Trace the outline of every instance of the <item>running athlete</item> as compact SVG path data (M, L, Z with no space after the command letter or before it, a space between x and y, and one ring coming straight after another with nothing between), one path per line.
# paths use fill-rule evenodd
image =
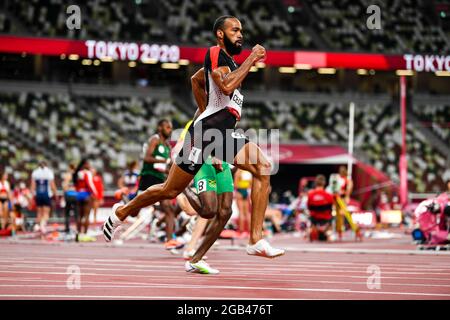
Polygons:
M158 122L157 133L149 138L148 142L144 146L144 156L142 169L140 175L139 188L139 192L145 193L151 186L162 184L166 178L168 170L167 168L170 161L170 146L169 141L172 131L172 124L168 119L163 119ZM173 238L173 234L175 227L175 210L171 203L171 199L161 199L160 203L164 216L166 236L166 241L164 245L167 250L177 249L183 246L180 242ZM135 216L140 212L138 210L131 216ZM152 224L153 230L156 225Z
M90 162L86 159L82 159L75 171L73 177L73 182L76 188L77 194L77 198L79 213L77 223L77 229L78 233L83 233L84 233L86 240L90 240L86 235L88 230L89 224L89 218L90 212L93 206L94 199L99 197L99 193L94 183L93 175L91 169ZM79 238L79 235L77 235L77 240L84 240ZM84 232L83 232L82 228L83 226Z
M36 204L37 208L37 222L36 229L41 229L41 231L45 233L45 229L47 222L49 218L51 206L51 198L54 194L55 198L57 193L54 177L54 174L52 170L48 168L45 161L41 161L38 167L32 173L31 189L32 193L35 197Z
M209 274L218 274L219 270L211 268L203 259L205 254L217 239L230 217L232 213L231 207L232 203L234 186L230 167L228 163L209 157L194 178L194 185L197 191L196 195L190 188L186 188L183 193L188 200L190 205L200 216L197 220L192 234L192 238L188 245L189 250L185 252L184 257L188 260L185 265L185 271L190 272ZM206 228L206 219L212 219L207 233L202 243L196 251L194 247ZM185 136L192 122L191 120L186 126L175 148L181 147ZM199 101L199 111L205 110Z
M1 225L0 229L6 229L6 225L8 224L9 216L9 202L11 199L11 189L10 185L8 181L8 176L7 172L2 172L0 176L0 211Z
M184 190L209 156L213 155L229 163L234 163L237 167L251 172L253 176L252 185L252 211L251 232L246 254L272 258L283 255L285 251L271 247L269 243L262 238L263 222L268 200L271 166L267 158L258 146L241 134L234 131L235 125L240 118L243 101L243 97L239 90L243 81L254 64L266 57L266 50L260 45L254 46L251 53L239 68L232 57L240 53L242 49L243 38L241 22L233 16L224 16L217 19L214 25L213 32L217 40L217 45L208 49L205 59L204 69L206 82L207 104L206 110L195 120L189 131L189 138L185 139L185 143L176 160L175 164L171 166L167 180L163 183L153 186L125 205L119 204L114 205L111 216L106 221L103 229L106 242L111 240L117 227L130 215L136 215L141 208L151 205L161 200L174 198ZM216 133L213 140L210 134Z

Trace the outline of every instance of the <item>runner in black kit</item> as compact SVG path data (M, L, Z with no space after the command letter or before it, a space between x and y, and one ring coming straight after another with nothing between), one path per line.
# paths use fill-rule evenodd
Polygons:
M206 54L204 67L207 97L207 106L205 111L196 119L187 136L183 148L178 155L176 162L171 168L167 179L164 183L155 185L149 188L126 205L118 204L114 205L111 216L106 221L103 228L106 242L112 240L115 229L130 215L134 215L142 208L164 199L173 199L187 187L206 159L211 155L230 163L234 163L237 167L251 172L253 176L251 197L252 203L252 213L250 242L247 248L247 254L272 258L283 255L285 251L271 247L269 243L262 238L263 222L268 200L271 166L267 158L258 146L241 134L234 131L236 123L240 119L243 97L239 90L241 84L254 64L266 57L266 50L260 45L254 46L251 53L239 68L231 57L241 52L243 41L241 22L236 18L231 16L217 18L213 30L217 40L217 46L211 47Z

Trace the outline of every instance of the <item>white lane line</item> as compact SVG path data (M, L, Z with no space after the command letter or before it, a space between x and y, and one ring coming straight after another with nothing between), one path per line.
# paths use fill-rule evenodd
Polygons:
M309 266L312 262L315 266L321 267L329 265L347 265L354 266L372 264L376 263L377 264L384 267L404 267L418 269L428 269L438 268L449 269L448 263L437 263L433 261L423 260L425 261L412 261L409 263L390 263L368 260L365 262L351 262L329 261L317 261L317 259L306 259L298 258L302 261L300 264L296 261L277 260L271 263L278 263L278 261L282 261L283 265L295 266L308 264ZM104 262L111 262L140 263L146 264L146 262L151 263L155 260L161 259L161 256L154 257L150 257L147 259L94 259L74 258L56 257L52 258L44 257L29 257L29 261L24 258L8 257L8 258L0 256L1 261L14 261L18 260L24 263L33 263L37 262L42 263L46 261L38 261L41 260L56 261L54 260L75 262L76 261L83 262L81 261L91 262L95 261ZM224 260L220 259L214 259L215 263L235 264L253 266L261 266L266 264L262 259L260 263L254 262L231 259ZM167 256L166 258L174 258L172 259L168 259L164 262L169 264L178 262L174 256ZM326 257L321 257L322 260ZM419 263L422 265L417 265Z
M433 293L411 292L371 291L346 289L312 288L285 288L263 287L233 286L203 285L186 285L164 284L153 284L151 285L137 285L133 286L113 285L81 286L84 288L132 288L137 289L154 288L158 288L162 289L166 288L171 290L178 289L203 289L201 290L209 289L232 290L253 290L270 291L317 292L351 293L375 294L382 295L420 296L450 297L450 294L444 293ZM63 285L0 285L0 287L5 287L38 288L40 287L45 288L63 288L67 289L67 286Z
M426 250L404 249L377 249L343 248L333 248L319 247L321 248L293 247L286 246L284 248L289 252L321 253L346 253L369 254L386 254L390 255L394 254L409 255L429 255L450 256L450 251L436 251ZM42 241L37 241L34 243L29 242L25 243L10 242L6 244L17 245L47 246L58 247L67 247L80 249L89 248L101 249L112 248L118 249L123 248L146 249L144 250L155 249L161 249L161 246L148 244L131 244L131 243L120 246L115 246L110 244L92 243L86 246L82 246L77 244L61 243L42 243ZM245 246L240 246L220 245L220 247L214 248L214 251L241 251L245 250Z
M367 282L334 281L316 280L285 280L261 278L240 278L242 279L219 277L219 281L234 281L238 280L241 281L268 282L291 283L303 283L326 284L360 285L366 286ZM66 283L67 280L56 280L38 279L4 278L0 277L0 280L4 282L33 282L56 283ZM450 287L450 284L427 284L405 283L387 283L383 280L382 286L395 286L418 287ZM138 285L142 285L142 282L134 282L112 281L87 281L83 279L82 284L103 284ZM148 278L162 279L176 282L185 281L186 279L195 280L192 278L188 278L185 276L148 276ZM202 277L204 278L196 278L196 280L207 281L213 278Z
M82 266L107 266L137 268L146 268L155 266L154 263L144 264L138 264L134 263L130 264L106 263L101 263L89 261L81 261L52 261L52 265L66 265L70 263L72 264L78 262ZM34 265L39 264L43 265L44 264L48 265L50 261L21 261L19 265L17 261L7 260L3 260L2 263L13 263L12 267L21 266L25 266L28 264ZM306 268L325 269L330 270L330 266L317 265L311 264L291 264L283 266L291 268ZM450 273L450 267L444 268L430 268L425 266L422 268L413 268L413 270L409 267L404 269L412 271L420 271L421 269L425 270L427 274L436 271L441 271L446 273ZM232 263L226 263L227 267L233 267L238 267L242 270L242 267L249 268L260 267L260 265L241 263L236 263L236 266ZM353 269L363 271L371 264L365 264L361 266L338 266L339 269ZM379 267L384 271L390 270L397 271L406 271L402 268L396 267L387 267L380 263ZM179 268L181 259L179 260L165 263L166 266L176 267ZM213 262L218 265L217 261ZM10 266L9 264L4 266ZM273 270L279 270L278 268Z
M109 277L117 277L150 278L156 277L151 275L131 274L121 274L113 273L109 274L105 273L89 273L83 272L82 276ZM67 276L67 272L60 272L26 271L1 271L0 269L0 273L7 274L36 274L41 276L44 275L62 275ZM240 275L235 277L234 279L239 280L244 280L248 277L245 275L260 275L267 276L267 272L261 273L240 272ZM301 276L322 278L325 277L336 277L336 275L324 274L320 274L316 275L299 275ZM363 276L345 275L339 275L340 278L348 278L367 279L367 275ZM446 281L449 279L436 278L432 278L414 277L414 279L423 280L427 280ZM382 279L394 279L407 280L411 278L399 277L395 277L383 276ZM285 274L276 275L277 277L286 276L294 276L298 277L298 274L294 274L284 273ZM170 273L172 278L175 276ZM188 276L195 276L193 275L185 275ZM126 270L120 270L123 271L128 271ZM157 276L157 278L161 276Z
M134 269L122 270L129 272L149 272L149 269L158 269L158 272L171 272L166 269L175 269L180 270L181 266L155 265L149 265L142 269ZM240 273L268 274L268 272L275 273L286 274L286 267L282 268L264 267L264 270L258 271L252 271L256 268L240 268ZM386 271L382 270L382 274L391 274L414 275L448 275L448 272L418 272L396 271ZM39 269L66 269L66 266L44 266L22 265L17 264L13 265L6 265L5 268ZM327 270L327 274L339 273L337 274L348 273L367 273L366 269L361 268L360 270L350 271L352 270ZM87 270L104 271L115 271L119 268L96 268L83 266L83 269ZM298 268L295 270L291 270L299 273L306 272L313 272L311 273L323 272L323 270ZM236 270L236 267L229 267L221 266L220 268L224 270Z
M149 300L153 299L162 300L190 300L194 299L205 300L336 300L334 299L306 299L304 298L300 299L284 298L262 297L247 297L243 298L231 297L210 296L206 297L200 296L110 296L88 295L37 295L15 294L0 294L0 298L29 298L33 299L40 298L44 298L48 299L53 298L86 299L105 299L110 300L110 299L133 300Z

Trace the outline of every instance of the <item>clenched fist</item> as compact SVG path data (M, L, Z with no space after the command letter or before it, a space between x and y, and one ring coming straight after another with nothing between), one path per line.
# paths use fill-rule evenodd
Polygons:
M258 44L252 48L252 55L254 56L255 60L255 62L257 62L265 58L266 56L266 51L264 47Z

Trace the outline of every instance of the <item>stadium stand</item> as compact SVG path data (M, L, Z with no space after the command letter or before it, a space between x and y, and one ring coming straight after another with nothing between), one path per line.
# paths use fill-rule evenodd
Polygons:
M344 143L348 142L348 102L330 102L325 97L323 102L288 102L272 101L257 103L249 103L245 109L245 116L240 125L243 129L268 127L275 128L284 128L281 133L281 141L300 140L311 144ZM363 152L367 157L372 165L389 176L395 182L399 182L398 166L401 143L400 118L397 105L390 103L363 103L357 105L355 117L355 148ZM430 190L437 192L442 189L445 184L445 177L448 173L446 156L431 146L428 140L413 124L409 123L407 129L407 138L410 174L408 178L411 190L419 192ZM441 108L442 116L445 117L445 111ZM448 140L443 139L443 143Z
M362 0L354 1L346 0L337 2L326 0L318 1L306 1L311 7L313 11L320 19L318 26L320 33L330 48L340 50L400 53L411 51L416 52L449 52L450 46L449 37L436 22L432 15L426 15L428 2L416 0L395 1L397 0L381 1ZM368 16L366 9L371 5L378 5L382 13L382 28L378 30L368 30L365 22ZM425 10L416 10L421 7Z
M413 111L421 120L424 126L429 127L443 142L447 141L447 144L450 140L450 104L428 103L421 103L413 105Z
M449 30L443 28L435 18L431 3L423 0L387 1L360 0L356 1L347 0L336 2L328 0L282 1L246 0L240 1L234 0L213 2L205 0L191 0L187 1L173 0L163 1L157 0L125 3L120 1L89 0L79 6L84 13L83 26L80 30L69 30L65 24L67 16L65 10L67 4L61 0L35 0L28 2L4 1L3 9L16 17L30 34L41 36L76 38L85 39L89 38L119 40L160 41L173 41L201 45L209 45L213 37L209 29L204 27L213 25L215 17L225 12L239 16L243 23L248 47L260 42L268 48L292 48L382 52L387 53L420 52L450 52ZM367 31L366 22L368 15L365 8L374 4L378 5L382 13L382 29ZM0 10L0 32L9 32L11 21Z
M64 94L38 94L23 93L19 94L1 94L0 111L1 117L5 123L2 129L2 143L6 146L5 150L6 158L11 159L10 164L16 168L13 164L19 164L17 171L19 177L26 176L29 166L25 166L28 160L34 163L40 158L35 155L48 156L55 170L63 172L70 161L77 161L86 156L91 156L93 165L104 169L105 184L112 185L116 183L120 169L124 168L127 161L134 157L139 157L143 145L151 134L159 118L167 117L173 120L175 127L179 127L189 119L176 108L172 100L157 100L150 98L134 98L77 97ZM16 139L14 132L19 132L25 142L20 146L15 143ZM34 146L45 146L45 154Z
M52 165L59 172L66 170L67 162L77 160L86 155L93 156L93 164L104 169L105 184L110 186L114 184L127 160L139 157L142 146L152 132L158 118L167 116L173 120L175 129L182 127L189 117L173 100L131 97L113 97L71 96L67 94L56 94L23 93L19 94L0 94L1 117L7 121L0 132L5 149L1 153L12 160L10 165L19 164L18 177L24 177L29 168L28 160L33 160L34 154L43 154L36 146L45 146L46 152L51 153ZM281 133L281 141L290 141L295 140L313 144L346 143L348 139L348 104L344 99L328 102L326 94L320 102L321 95L317 94L317 102L303 101L292 102L273 100L248 103L244 111L245 115L239 125L244 129L255 128L285 128ZM394 181L398 182L398 156L401 142L399 109L391 103L367 102L358 104L355 117L355 147L358 151L363 152L372 165L388 175ZM446 167L446 157L430 145L424 135L412 124L408 124L407 133L410 172L409 181L411 190L419 192L438 191L445 185ZM436 112L417 106L429 120L434 122L440 119L448 119L448 108L438 108ZM24 142L18 145L13 131L21 132Z
M307 0L251 1L163 0L146 0L129 2L98 0L89 0L79 4L83 13L83 27L79 30L69 30L65 24L67 3L61 0L32 0L27 2L6 0L0 3L0 32L38 36L112 40L167 41L179 44L210 45L213 37L209 27L215 18L224 12L239 16L244 24L247 47L260 42L268 48L358 51L390 53L420 52L445 53L450 51L450 29L441 24L434 9L435 3L422 0L353 1ZM97 156L97 165L105 167L105 184L112 185L127 159L127 154L137 155L148 136L158 117L169 116L177 127L181 127L190 116L177 102L176 94L167 98L138 96L123 91L107 96L67 93L27 93L33 91L22 89L22 92L0 94L1 118L2 158L11 159L11 165L20 168L18 175L22 177L30 169L28 163L41 155L51 160L54 168L62 172L69 161L88 155ZM290 81L280 99L253 100L245 106L245 115L240 125L244 128L282 128L282 141L298 140L310 143L343 143L347 141L348 100L333 96L335 89L316 79L307 88L315 99L305 100L298 96L290 100L285 98L295 89ZM400 146L399 117L397 103L390 100L358 103L356 118L355 147L364 153L372 164L398 181L398 153ZM408 137L411 191L421 192L442 189L448 174L448 156L435 148L424 134L414 124L408 123ZM449 117L450 107L448 103L420 101L412 104L412 110L424 127L429 128L441 143L448 146L450 138ZM382 13L382 29L368 32L365 22L368 16L365 9L372 4L380 6ZM16 80L21 78L5 68L4 73L12 75ZM24 59L28 64L25 69L33 67L33 61ZM88 82L86 76L80 76L77 80ZM66 72L61 72L68 79Z

